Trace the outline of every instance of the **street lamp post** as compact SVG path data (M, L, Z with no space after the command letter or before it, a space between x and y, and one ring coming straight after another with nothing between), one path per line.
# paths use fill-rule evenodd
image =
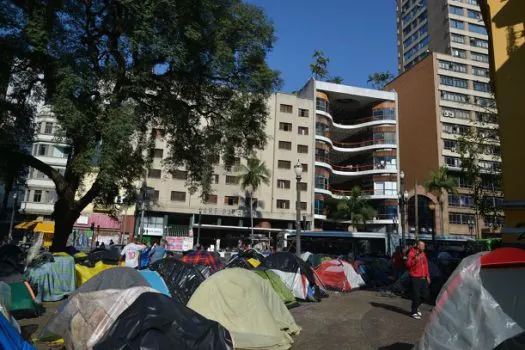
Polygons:
M197 232L197 244L200 244L200 235L202 220L202 208L200 208L199 211L199 222Z
M432 244L435 250L435 240L436 236L435 229L435 213L436 205L432 202L431 201L428 205L428 207L432 214Z
M401 223L401 236L402 234L401 244L402 248L405 248L406 243L405 236L405 204L407 203L409 194L407 190L405 190L404 185L404 179L405 175L403 171L401 171L400 174L400 190L398 196L398 201L400 209Z
M298 163L294 166L294 170L296 175L296 254L299 258L301 255L301 240L300 236L301 224L301 219L300 196L300 181L302 177L302 166L298 159Z
M8 238L8 242L11 243L13 239L12 235L12 231L13 229L15 212L16 208L17 192L14 192L13 197L12 211L11 216L9 229Z
M395 229L396 239L399 243L399 234L398 219L397 215L393 217L393 225ZM392 243L391 234L388 241L388 250L391 255L391 249Z

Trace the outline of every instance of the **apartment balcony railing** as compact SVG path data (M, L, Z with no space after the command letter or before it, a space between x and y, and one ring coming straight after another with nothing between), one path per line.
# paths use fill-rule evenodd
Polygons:
M358 148L376 145L385 144L396 144L396 140L394 139L372 139L370 140L366 140L358 142L343 142L333 141L332 139L332 144L337 147L344 148Z
M362 124L375 121L394 121L396 120L395 116L387 115L380 115L376 116L372 116L355 119L353 119L345 120L343 116L343 118L338 118L338 120L335 124L346 125L353 125Z
M347 165L339 165L333 164L327 156L316 155L315 160L318 162L322 162L328 164L334 170L346 172L361 172L375 170L390 170L394 171L397 170L397 166L392 164L378 163L369 164Z
M374 189L366 190L362 189L361 192L362 193L367 196L397 196L398 195L397 190L393 189ZM334 195L345 197L351 196L352 192L351 190L340 190L332 188L327 189Z
M318 136L322 136L328 138L330 138L331 133L330 132L326 130L324 131L316 129L316 135Z

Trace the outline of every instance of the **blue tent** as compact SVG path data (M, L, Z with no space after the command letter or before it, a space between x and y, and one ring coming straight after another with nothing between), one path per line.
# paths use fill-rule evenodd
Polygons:
M163 294L168 295L166 296L171 297L168 287L164 280L158 272L149 270L141 270L139 271L144 278L153 289L155 289Z
M32 350L36 350L33 346L26 342L17 331L13 325L6 319L2 313L0 313L0 349L9 349Z

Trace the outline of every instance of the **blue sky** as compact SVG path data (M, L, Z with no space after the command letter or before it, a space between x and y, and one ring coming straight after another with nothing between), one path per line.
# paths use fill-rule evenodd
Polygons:
M300 89L310 76L309 65L312 61L311 55L315 49L321 49L330 60L328 68L329 74L343 77L346 85L367 86L367 77L369 73L388 70L397 76L396 27L395 0L326 0L322 1L304 0L247 0L247 2L261 6L275 25L277 40L273 51L269 57L269 64L273 68L281 71L281 76L284 81L282 91L289 91Z

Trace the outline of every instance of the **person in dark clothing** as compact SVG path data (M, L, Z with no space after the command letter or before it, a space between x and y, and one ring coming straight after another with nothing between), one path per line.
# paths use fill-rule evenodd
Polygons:
M421 319L421 314L419 307L421 304L422 300L428 300L429 296L429 286L431 281L429 273L427 257L425 253L425 243L422 241L418 241L416 246L411 248L408 254L406 265L411 279L412 287L412 305L411 309L412 317L416 319Z
M110 247L111 246L115 244L113 240L111 239L109 243Z

